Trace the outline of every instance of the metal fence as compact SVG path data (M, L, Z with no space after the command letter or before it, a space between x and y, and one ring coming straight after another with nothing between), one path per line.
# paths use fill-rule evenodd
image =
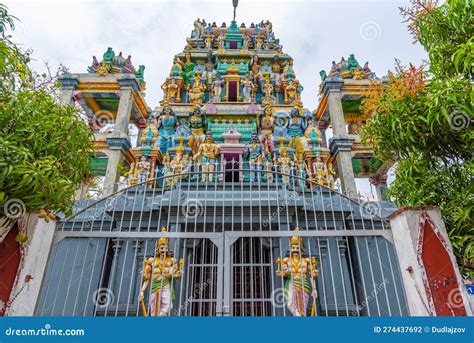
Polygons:
M290 316L284 300L284 279L276 275L277 259L289 255L291 237L302 237L305 255L316 257L319 274L315 283L317 297L313 300L316 314L322 316L391 316L408 315L397 261L393 250L391 230L380 214L380 209L376 203L358 203L333 190L299 177L296 173L262 172L262 176L249 181L247 176L254 171L233 167L214 170L214 180L202 180L203 172L168 175L154 179L152 189L144 183L124 189L108 197L92 203L78 202L75 216L59 222L36 310L38 316L142 316L144 312L138 297L143 279L143 260L155 256L157 240L167 237L174 258L183 260L182 277L171 280L173 291L173 307L168 316ZM145 297L145 310L149 313L150 286Z

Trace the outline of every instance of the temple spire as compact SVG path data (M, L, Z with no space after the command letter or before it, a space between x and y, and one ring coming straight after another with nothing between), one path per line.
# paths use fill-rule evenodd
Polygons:
M233 21L235 21L236 17L236 9L238 5L238 0L233 0L234 13L233 16Z

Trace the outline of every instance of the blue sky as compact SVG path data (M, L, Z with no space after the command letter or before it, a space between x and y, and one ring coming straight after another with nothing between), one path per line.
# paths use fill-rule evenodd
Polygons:
M43 66L43 62L48 61L53 67L63 63L73 72L85 72L94 54L100 58L108 46L113 47L116 53L122 51L125 56L131 54L134 65L145 64L146 98L149 107L154 108L162 97L161 85L171 68L173 56L184 48L185 40L190 34L195 19L203 18L208 22L230 22L233 14L232 1L91 1L78 0L60 1L17 1L5 1L10 11L21 20L13 36L15 41L33 50L34 67L39 71ZM316 108L318 101L317 93L320 80L319 73L321 69L329 70L333 59L337 61L353 52L361 65L369 60L369 66L380 77L393 67L395 58L400 59L403 64L413 63L418 64L427 56L419 44L414 45L397 7L408 5L408 1L288 1L240 0L237 12L237 22L248 25L269 19L273 24L273 29L285 52L294 58L294 68L297 76L304 88L302 99L305 107L312 111Z

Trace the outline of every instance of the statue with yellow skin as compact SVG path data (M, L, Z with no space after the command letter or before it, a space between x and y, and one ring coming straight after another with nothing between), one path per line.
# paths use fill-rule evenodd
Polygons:
M172 308L173 294L173 280L181 278L183 274L183 260L179 259L179 266L177 261L170 250L169 245L169 240L163 236L158 241L154 257L144 258L143 275L144 281L140 291L139 298L142 308L143 314L147 316L147 310L144 302L145 292L151 280L151 292L149 302L149 316L169 316ZM168 231L164 226L162 232Z
M219 145L215 143L210 131L208 131L205 138L203 143L199 147L197 154L194 155L193 159L195 160L199 159L201 167L202 174L201 179L202 182L206 182L207 179L212 182L213 180L213 174L217 160L217 159L220 154L220 149Z
M301 237L293 236L290 241L290 252L288 256L282 259L277 258L277 276L283 278L284 286L284 296L286 303L288 309L293 316L306 316L309 299L311 292L313 297L311 316L317 315L315 309L316 293L315 280L318 275L317 262L314 256L310 259L305 253L303 249L303 241ZM294 231L300 231L297 226ZM311 282L308 282L308 275Z

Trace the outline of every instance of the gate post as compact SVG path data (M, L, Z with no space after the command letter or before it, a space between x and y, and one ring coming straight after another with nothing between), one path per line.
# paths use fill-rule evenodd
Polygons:
M461 276L458 268L441 214L438 208L434 206L417 206L415 207L404 207L397 210L388 217L393 234L393 239L396 253L400 267L402 281L405 291L409 314L413 316L458 316L473 315L468 303L468 298L463 285Z
M38 299L43 278L45 275L47 262L55 231L56 221L52 220L48 222L40 218L35 214L28 214L18 222L19 228L23 233L22 227L23 227L28 239L21 248L21 259L16 278L9 300L9 305L5 315L10 316L33 316Z

